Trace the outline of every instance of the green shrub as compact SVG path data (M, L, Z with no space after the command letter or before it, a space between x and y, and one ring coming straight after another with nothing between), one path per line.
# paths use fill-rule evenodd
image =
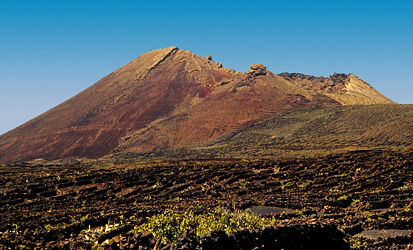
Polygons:
M249 212L230 212L220 209L214 211L209 213L196 215L194 213L190 212L181 213L168 210L161 214L156 215L149 218L147 223L141 225L135 229L142 232L152 233L156 239L160 239L169 243L177 243L178 239L184 233L186 229L193 229L198 236L203 236L216 229L224 230L227 233L231 233L239 229L259 229L267 225L275 225L275 219L271 218L264 218L258 217Z
M342 200L347 201L348 200L348 196L346 195L342 195L344 196L340 196L337 200L337 201L341 201Z

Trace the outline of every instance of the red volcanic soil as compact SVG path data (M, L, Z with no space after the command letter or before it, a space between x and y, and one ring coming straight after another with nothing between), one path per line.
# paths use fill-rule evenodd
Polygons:
M196 71L190 74L186 71L188 60L199 60L190 52L179 50L175 47L165 49L148 52L107 76L89 88L67 101L12 131L0 137L0 159L4 161L39 158L63 158L72 156L94 158L106 155L118 145L119 139L129 132L141 129L158 119L170 116L178 105L189 101L201 91L203 95L207 94L203 85L210 84L223 80L231 80L232 76L205 59L203 72Z
M283 114L291 110L355 103L359 100L371 100L383 103L392 102L378 94L369 85L352 75L340 75L340 84L332 75L334 88L327 93L320 90L322 84L332 85L329 81L314 80L314 86L307 84L309 80L298 78L293 75L276 75L267 70L262 64L253 64L248 72L244 73L235 72L213 61L211 56L201 57L190 52L173 47L148 52L115 71L72 98L15 129L0 136L0 162L31 160L38 158L57 159L70 157L87 158L97 158L115 153L142 152L161 149L200 145L266 118L270 114ZM363 95L354 97L360 89L367 89Z

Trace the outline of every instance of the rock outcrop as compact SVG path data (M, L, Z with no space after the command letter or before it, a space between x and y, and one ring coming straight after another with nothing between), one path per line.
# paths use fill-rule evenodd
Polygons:
M383 104L394 104L396 103L380 93L363 80L353 74L343 74L335 73L329 77L317 77L296 73L281 73L280 76L287 80L304 89L324 94L344 105L360 105Z
M257 64L253 64L251 65L249 70L248 70L247 74L251 74L255 76L264 75L266 74L266 70L267 70L265 66L263 64L259 63Z

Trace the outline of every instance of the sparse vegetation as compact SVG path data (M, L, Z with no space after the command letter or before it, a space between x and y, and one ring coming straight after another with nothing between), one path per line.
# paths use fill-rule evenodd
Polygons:
M343 201L341 200L346 201L349 199L347 195L342 195L344 196L340 196L340 197L336 199L339 201Z
M135 228L135 230L142 232L152 233L156 239L160 239L170 243L177 243L178 239L188 229L193 229L198 236L203 236L214 230L220 229L225 231L228 234L240 229L260 229L267 225L275 225L276 220L272 218L266 218L258 217L249 212L240 211L232 212L222 209L215 209L215 211L197 215L192 212L181 213L168 210L162 213L149 218L147 223L141 225Z
M33 167L29 165L19 166L11 165L1 169L0 182L0 244L12 249L25 247L31 249L39 246L43 249L67 249L81 248L85 249L132 248L132 244L146 244L148 249L154 249L157 242L151 235L141 232L151 232L161 239L181 243L180 235L189 227L195 230L184 235L197 235L197 239L206 233L205 239L211 239L220 233L233 232L231 237L261 233L265 230L246 228L260 228L264 225L273 225L277 228L289 227L298 229L291 235L300 236L303 228L311 228L314 224L338 227L345 231L349 238L365 229L376 228L411 230L412 220L411 188L413 151L391 151L369 150L323 156L282 159L246 159L161 161L153 163L110 163L90 162L86 165ZM368 249L365 238L354 240L353 248ZM393 242L402 249L403 242L410 242L407 237ZM382 244L386 242L375 240L374 244ZM222 210L214 210L218 206Z
M118 161L124 161L128 159L151 160L157 160L191 158L244 158L248 159L260 157L282 157L289 158L294 157L312 158L325 155L355 150L370 150L379 149L402 150L411 150L411 144L407 143L413 141L413 133L412 128L405 125L413 123L413 105L399 105L388 104L384 105L334 106L308 109L296 110L286 114L258 122L242 128L231 136L220 137L215 139L215 143L210 143L201 147L188 147L154 151L150 153L130 153L116 156Z

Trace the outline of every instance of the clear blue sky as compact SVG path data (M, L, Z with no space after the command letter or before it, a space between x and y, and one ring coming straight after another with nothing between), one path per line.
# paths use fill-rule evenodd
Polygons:
M297 72L319 76L329 76L335 72L356 74L388 97L400 103L413 103L413 1L351 1L292 0L276 1L133 1L119 0L115 1L73 0L51 1L3 0L0 7L0 134L5 132L40 114L74 95L138 56L150 50L172 46L191 51L200 56L211 54L215 62L221 62L225 66L243 72L247 71L251 64L261 62L274 73Z

